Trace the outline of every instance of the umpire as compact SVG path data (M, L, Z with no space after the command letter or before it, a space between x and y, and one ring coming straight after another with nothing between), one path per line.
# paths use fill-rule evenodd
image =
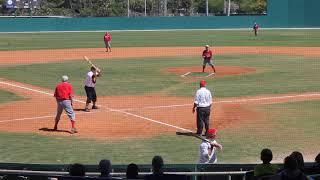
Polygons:
M200 135L202 134L203 127L203 123L204 124L206 132L204 133L206 134L209 128L210 117L210 113L212 102L212 96L210 90L209 91L206 87L206 82L205 80L201 80L200 83L200 89L197 90L195 95L195 99L193 108L193 112L194 114L196 108L197 112L197 134Z

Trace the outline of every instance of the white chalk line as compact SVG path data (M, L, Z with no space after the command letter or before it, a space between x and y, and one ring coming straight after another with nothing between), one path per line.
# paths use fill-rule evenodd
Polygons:
M150 121L156 123L171 127L177 129L185 131L192 132L191 130L186 129L173 125L169 124L159 121L155 120L142 116L128 112L120 110L115 110L118 112L119 112L129 115L139 118Z
M183 77L184 77L192 73L190 72L188 72L180 76Z
M125 111L129 111L143 109L156 109L165 108L180 107L190 106L194 104L190 104L190 103L188 104L176 104L170 105L154 106L150 106L135 108L129 108L121 109L119 110Z
M11 122L17 121L32 120L40 119L53 118L57 116L55 115L48 115L46 116L41 116L33 117L21 118L15 119L5 120L1 120L0 123ZM76 115L91 114L100 112L102 111L96 111L94 112L82 112L76 113ZM67 116L67 114L62 114L62 116Z
M209 77L215 74L216 73L210 73L210 74L205 77Z
M23 89L30 91L35 92L42 94L49 95L49 96L53 96L53 95L52 93L44 92L46 91L37 90L23 86L16 85L14 84L1 81L0 80L0 84L3 84L18 88ZM74 101L82 103L86 103L86 102L81 100L73 99Z
M269 100L274 100L290 98L307 97L320 96L320 93L312 93L314 94L309 94L291 95L277 96L273 97L257 98L250 98L244 99L230 100L214 101L213 104L233 103L241 103L258 101ZM135 108L131 108L121 109L119 110L126 111L136 110L143 109L155 109L166 108L181 107L192 106L194 105L190 103L188 104L176 104L170 105L154 106L150 106Z
M118 110L106 107L104 107L107 111L108 110L112 112L119 112L120 114L124 114L129 115L134 117L139 118L152 122L163 125L170 127L176 128L177 129L186 131L191 132L191 130L186 129L173 125L159 121L149 118L135 114L123 111L124 110ZM44 92L46 91L37 90L23 86L18 85L11 83L0 81L0 84L4 84L10 86L23 89L30 91L39 93L48 95L53 96L53 94L52 93ZM77 102L84 103L84 104L87 102L75 99L73 100ZM103 107L103 106L100 105L100 107Z

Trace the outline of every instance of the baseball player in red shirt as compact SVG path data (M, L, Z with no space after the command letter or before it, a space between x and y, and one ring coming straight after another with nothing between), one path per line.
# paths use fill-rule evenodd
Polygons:
M75 127L75 114L73 108L73 99L72 101L73 94L74 94L72 85L68 82L68 76L62 76L62 82L61 82L56 86L54 96L56 98L57 106L57 112L55 120L54 130L56 130L59 128L57 127L60 120L61 115L63 110L65 110L71 122L71 127L72 125L71 132L72 134L78 132Z
M207 45L206 44L205 49L202 54L203 60L203 67L202 72L204 72L206 65L207 64L209 64L212 68L214 72L212 73L215 74L216 72L213 61L212 58L213 60L213 55L212 51L208 48L211 46Z
M109 49L111 53L111 45L112 37L110 33L108 32L106 32L104 36L104 39L106 50L107 53Z

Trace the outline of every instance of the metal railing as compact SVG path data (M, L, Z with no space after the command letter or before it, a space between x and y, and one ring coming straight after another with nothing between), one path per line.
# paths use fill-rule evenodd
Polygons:
M28 177L42 177L57 178L61 177L68 176L69 172L51 171L40 171L20 170L14 170L0 169L0 175L4 176L5 175L23 176ZM242 180L245 180L245 175L247 171L228 171L224 172L163 172L166 174L184 175L192 177L193 179L197 179L197 177L204 176L212 175L217 176L222 176L227 178L224 179L232 180L232 176L235 175L240 175ZM127 173L123 172L113 172L110 174L114 177L125 177ZM101 174L97 172L88 172L87 171L86 176L91 177L97 177ZM143 176L152 174L152 172L139 172L139 176Z

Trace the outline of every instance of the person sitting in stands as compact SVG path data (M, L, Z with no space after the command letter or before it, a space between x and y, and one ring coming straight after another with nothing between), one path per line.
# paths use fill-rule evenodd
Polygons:
M132 163L127 166L126 177L128 179L139 179L138 174L139 169L137 165L133 163Z
M298 169L300 169L303 173L304 171L304 159L302 153L298 152L299 151L295 151L293 152L292 152L290 156L291 156L297 161Z
M293 156L287 156L284 160L284 169L279 173L272 178L270 179L275 180L307 180L307 178L305 174L299 169L298 168L298 164L296 160Z
M72 176L85 176L85 168L82 164L76 163L74 164L72 164L69 169L69 175Z
M279 169L278 166L270 163L272 161L273 157L272 151L271 150L266 148L261 151L261 154L260 159L261 159L263 163L255 166L254 171L254 176L257 177L268 175L271 175L276 174L276 173L278 170Z
M313 166L314 167L320 168L320 152L315 158L315 162Z
M107 177L111 178L111 174L110 176L111 170L111 161L109 160L104 159L100 161L99 164L99 168L101 175L100 173L100 177Z

